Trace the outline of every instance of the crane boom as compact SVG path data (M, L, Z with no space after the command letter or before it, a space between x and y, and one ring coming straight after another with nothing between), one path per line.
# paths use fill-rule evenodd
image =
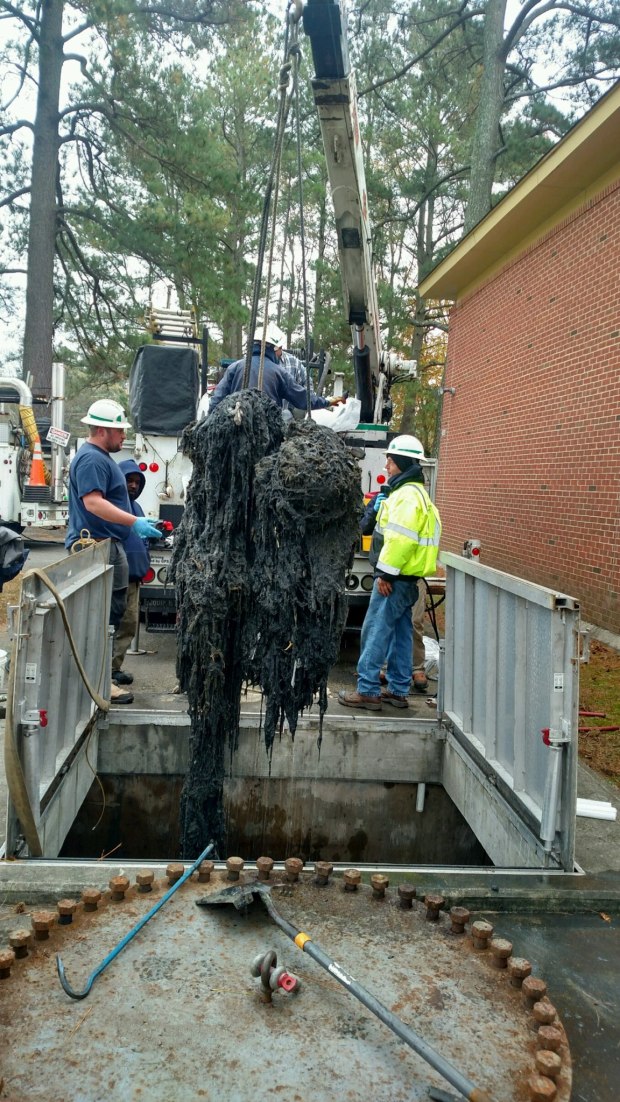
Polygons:
M346 0L306 0L303 10L303 28L310 40L315 74L311 84L324 145L328 178L335 214L339 260L347 319L352 329L354 366L357 396L361 401L361 422L381 423L390 419L389 388L397 371L415 377L415 362L385 351L382 346L369 211L358 115L355 77L349 61L346 28ZM302 0L291 0L291 4L299 7Z
M339 259L347 319L352 328L356 390L362 404L361 421L382 421L384 390L386 379L383 361L365 174L358 117L355 77L349 62L346 32L346 10L344 0L306 0L303 12L303 29L310 39L315 75L311 83L323 139L329 183L335 212Z

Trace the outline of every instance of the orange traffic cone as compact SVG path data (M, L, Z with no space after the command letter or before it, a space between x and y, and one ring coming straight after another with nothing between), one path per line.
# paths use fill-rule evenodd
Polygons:
M28 481L28 485L32 487L43 487L47 485L45 475L45 468L42 456L41 444L38 439L33 446L33 453Z

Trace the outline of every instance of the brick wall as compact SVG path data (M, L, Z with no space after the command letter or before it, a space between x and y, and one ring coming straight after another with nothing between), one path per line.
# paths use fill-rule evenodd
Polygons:
M481 538L483 563L570 594L581 602L583 618L620 633L620 181L610 187L511 262L500 273L455 306L451 314L445 386L457 388L455 396L444 396L437 496L444 526L443 548L460 552L464 538Z

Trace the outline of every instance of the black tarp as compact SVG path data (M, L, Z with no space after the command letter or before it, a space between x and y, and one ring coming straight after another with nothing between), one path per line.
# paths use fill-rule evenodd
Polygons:
M199 393L199 360L197 352L192 348L165 347L154 345L146 345L138 349L130 372L129 385L129 405L131 418L135 431L147 434L166 435L178 435L195 419Z

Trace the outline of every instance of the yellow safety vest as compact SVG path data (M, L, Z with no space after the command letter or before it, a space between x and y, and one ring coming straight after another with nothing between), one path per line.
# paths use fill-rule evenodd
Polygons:
M428 577L435 571L441 533L441 523L438 511L421 483L406 482L389 494L381 505L378 513L375 534L382 538L382 545L376 565L376 569L389 576L407 576Z

